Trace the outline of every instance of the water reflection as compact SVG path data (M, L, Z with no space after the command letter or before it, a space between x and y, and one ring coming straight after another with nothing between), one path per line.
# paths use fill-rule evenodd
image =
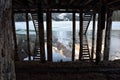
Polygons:
M53 31L53 37L52 35L53 39L53 61L71 61L72 49L72 31ZM110 56L109 54L110 58L108 59L112 60L116 59L120 59L120 45L119 40L120 42L120 31L118 30L113 30L111 33L111 39L110 52ZM27 61L27 55L28 57L27 53L28 53L27 51L26 36L25 34L19 34L19 32L22 33L26 32L23 30L19 30L18 32L17 30L17 35L18 51L20 57L21 55L20 59L21 57L21 61L24 57ZM35 34L31 34L30 37L30 41L31 55L34 56L33 52L34 54L35 40L35 36L36 36ZM75 53L75 58L78 59L79 53L79 36L77 31L76 33L76 42L75 47L76 51L75 49L76 55ZM87 34L88 36L89 48L91 49L92 36L91 31L90 29ZM46 52L46 56L47 58L47 54ZM34 33L34 31L31 32Z
M119 59L120 59L120 31L119 30L116 30L112 31L111 35L111 39L110 52L110 60Z
M53 31L53 37L58 39L58 41L62 43L62 44L66 46L70 44L68 43L71 43L72 38L72 34L71 31ZM54 39L53 38L53 40L54 40Z

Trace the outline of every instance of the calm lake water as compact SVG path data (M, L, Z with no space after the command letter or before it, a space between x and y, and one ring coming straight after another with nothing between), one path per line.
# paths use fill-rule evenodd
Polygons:
M56 39L57 39L57 41L54 45L53 43L53 61L56 61L54 62L62 60L65 61L71 61L72 47L71 49L72 41L72 22L69 21L65 22L67 21L63 21L59 22L53 22L53 40ZM110 52L110 56L109 54L110 58L108 59L112 60L116 59L120 59L120 28L119 24L120 26L120 22L114 22L112 26L113 26L115 27L112 27L111 38ZM26 29L25 22L17 22L16 25L16 31L17 35L19 35L26 36ZM76 22L77 26L76 27L76 51L75 58L78 59L79 53L79 37L78 33L79 29L79 22ZM92 32L91 34L92 26L92 21L89 28L89 29L87 33L88 40L89 44L90 49L91 48ZM30 22L30 35L32 36L31 39L33 38L34 39L35 37L35 33L34 28L32 22ZM47 25L45 24L44 24L45 26ZM48 51L46 50L45 50L46 52ZM24 59L27 60L27 58ZM46 26L45 29L46 31ZM60 46L55 46L58 45ZM47 57L47 54L46 55Z

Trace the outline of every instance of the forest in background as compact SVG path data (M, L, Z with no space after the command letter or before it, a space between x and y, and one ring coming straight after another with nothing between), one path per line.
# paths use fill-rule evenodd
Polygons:
M115 21L120 21L120 11L118 10L119 11L114 11L112 16L112 20Z
M55 21L72 21L72 13L53 13L52 15L52 19ZM15 14L15 20L16 22L20 22L25 21L25 14L23 13L21 14ZM112 20L115 21L120 21L120 11L118 10L119 11L114 11L112 16ZM79 18L79 15L76 15L76 19L78 22ZM46 18L46 15L44 14L43 19L45 22ZM31 20L31 17L29 15L29 20ZM96 20L97 20L97 19L96 18Z

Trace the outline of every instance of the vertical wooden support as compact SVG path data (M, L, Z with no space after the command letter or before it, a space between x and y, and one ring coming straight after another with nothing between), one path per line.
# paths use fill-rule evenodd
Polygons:
M46 16L47 16L47 55L48 61L52 62L52 20L51 13L48 9Z
M38 26L39 35L39 39L40 51L40 60L43 64L45 61L45 46L44 33L44 29L43 18L43 14L41 6L41 2L42 1L38 0L38 6L37 4L38 8L38 12L37 10L38 16L38 24L39 28Z
M109 56L110 44L110 37L111 33L112 19L112 10L111 12L108 8L107 12L107 16L106 27L105 38L104 51L104 60L107 61L109 60Z
M15 61L19 61L18 52L17 53L18 49L17 43L16 34L15 23L14 18L14 14L12 10L12 25L13 29L11 30L13 30L13 34L14 46L14 59Z
M9 79L14 80L16 80L15 75L15 71L14 56L14 48L15 46L13 42L16 35L14 36L13 30L14 31L15 31L14 20L12 12L12 1L14 0L0 0L0 80L11 80Z
M105 5L104 6L103 1L101 0L100 3L100 10L98 14L98 22L97 35L97 39L96 52L96 64L98 64L99 63L101 59L101 55L102 43L102 39L103 35L102 37L103 31L103 30L105 27L105 12L106 14Z
M94 56L94 51L95 39L95 27L96 23L95 25L96 21L96 13L94 13L93 16L93 24L92 37L92 43L91 56L92 61Z
M76 24L75 20L76 22L75 17L75 13L73 13L73 41L72 54L72 61L76 60L75 59L75 35L76 29L75 31L76 27Z
M80 43L80 47L79 56L79 60L82 60L82 56L83 50L82 52L83 44L83 12L80 12L80 17L79 15L80 19L79 17L80 21L80 29L79 33Z
M28 13L26 13L26 23L27 35L27 43L28 53L28 57L29 61L31 61L30 48L30 44L29 31L29 24Z

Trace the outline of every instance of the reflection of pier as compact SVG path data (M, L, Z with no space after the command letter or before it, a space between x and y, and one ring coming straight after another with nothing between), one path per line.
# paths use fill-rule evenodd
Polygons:
M65 56L65 57L71 57L72 53L69 49L66 48L66 46L64 46L64 44L58 41L58 39L54 37L53 37L53 39L52 39L52 44L53 46L52 47L55 51L60 51L61 50L62 52L60 52L61 55ZM36 31L36 37L38 37L38 31L40 31L38 30L38 20L37 19L38 19L38 15L37 14L31 14L31 16L34 24L35 30ZM34 60L39 60L40 59L40 56L36 55L33 57ZM38 52L38 54L40 54L40 48L39 47L38 48L36 48L36 51ZM36 44L36 46L38 45L39 46L39 44ZM38 42L38 39L37 39L37 42ZM48 43L47 45L50 44ZM46 39L45 41L47 41ZM53 47L55 47L54 49ZM57 50L55 50L56 48ZM39 52L38 51L39 51Z
M89 49L87 38L87 36L85 35L83 35L83 42L82 55L82 60L88 60L89 62L90 58L90 54Z
M91 17L92 17L91 14L84 14L83 19L83 31L82 38L83 36L82 42L83 42L82 44L80 39L80 45L81 44L83 45L79 47L81 47L80 51L83 53L80 55L81 60L85 61L85 60L89 61L90 59L90 55L87 39L86 32L90 23ZM38 18L37 14L31 14L32 19L33 21L36 34L34 39L35 41L33 44L34 44L33 48L34 46L34 53L32 54L35 54L31 56L33 56L33 60L37 61L40 60L40 50L39 37L38 22L37 18ZM65 44L61 42L54 36L52 38L52 49L55 51L59 52L59 54L63 55L63 56L71 58L72 57L72 52L73 54L72 50L69 49L68 48ZM78 51L80 50L77 50L77 55L76 52L76 45L79 44L79 41L76 41L77 40L79 39L78 37L75 39L75 44L74 42L75 46L75 55L73 55L75 58L76 59L78 59L79 54ZM72 47L73 43L71 41L69 47L72 49L73 47L73 45ZM47 41L47 37L44 38L45 43L49 43ZM30 46L32 43L30 42L29 40ZM82 37L80 36L79 36L80 38ZM66 38L65 39L66 41Z
M86 33L88 29L92 16L91 14L87 14L85 13L83 17L79 17L82 18L83 21L81 21L81 25L82 27L80 29L80 54L79 59L85 61L90 61L90 55L89 48L88 44L87 37ZM82 13L81 16L83 15Z
M84 42L84 43L80 43L80 48L81 46L80 53L81 51L79 59L84 60L90 60L90 54L88 44L87 39L84 40L85 37L86 39L86 33L91 20L92 15L91 14L87 14L85 13L83 17L83 32L79 31L82 33L83 38L82 42ZM59 52L61 50L62 51L61 54L67 57L70 57L75 56L75 52L74 53L73 51L74 55L72 55L72 51L71 51L68 49L67 48L64 44L60 42L55 38L54 40L54 37L52 41L53 47L57 47L54 49L57 49ZM38 15L36 14L31 14L33 21L36 33L37 34L39 30L38 29L38 22L37 18L38 20ZM35 56L34 59L36 59L37 58L38 60L38 56ZM37 48L36 51L39 51L39 48ZM50 25L50 21L48 24ZM72 44L75 45L75 43ZM81 42L81 40L79 41ZM73 50L75 51L75 49ZM81 36L80 37L81 39ZM49 46L49 43L48 44Z

